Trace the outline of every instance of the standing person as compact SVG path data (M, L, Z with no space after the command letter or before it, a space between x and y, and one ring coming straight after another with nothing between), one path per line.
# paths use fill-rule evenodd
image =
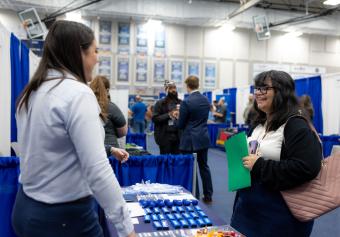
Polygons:
M145 130L145 116L147 109L146 105L142 102L142 100L141 96L138 95L134 98L136 99L136 103L132 106L131 110L133 123L133 131L136 133L141 133L143 134Z
M177 108L181 101L178 97L177 90L175 83L167 81L164 85L166 93L167 93L166 97L157 101L154 107L152 119L154 123L154 136L155 140L158 145L160 150L160 154L179 154L179 146L180 138L179 129L175 126L174 121L175 120L174 113L179 110Z
M210 169L208 165L208 149L210 145L207 123L210 106L208 99L198 91L199 85L199 79L195 76L189 76L185 81L187 90L190 95L181 103L180 107L179 118L177 122L178 127L183 130L180 142L180 150L186 153L197 153L197 160L202 181L203 187L203 195L204 193L203 201L206 203L211 203L212 201L213 188L212 183ZM196 197L199 198L198 184Z
M110 101L109 91L110 87L110 83L108 79L104 76L96 76L91 82L90 87L93 91L97 99L99 105L101 109L100 116L104 122L105 136L104 144L108 155L112 154L116 158L121 161L126 161L130 155L124 150L119 148L118 139L127 135L127 126L125 118L123 114L116 104Z
M299 104L303 112L307 118L309 118L310 121L313 122L314 114L314 110L313 105L311 99L309 95L301 95L299 99Z
M216 110L213 114L216 123L226 123L227 108L225 103L225 99L222 97L221 97L218 102L217 107L216 105Z
M257 151L243 159L243 166L251 171L251 187L239 190L235 199L233 214L231 220L231 225L245 235L250 237L255 236L294 236L305 237L310 235L313 227L313 221L303 222L298 221L291 213L282 197L280 191L296 187L316 177L320 171L322 154L321 147L317 136L311 129L306 119L300 116L298 102L295 92L294 81L289 74L282 71L267 71L255 76L255 102L254 107L257 112L254 122L256 126L248 140L257 143Z
M103 233L98 220L95 205L95 198L104 210L108 221L115 225L119 236L135 237L133 225L119 185L107 158L104 146L104 130L99 116L100 110L95 95L87 85L91 78L93 68L97 62L97 50L94 35L91 29L80 23L68 21L56 21L50 28L45 41L42 59L32 79L26 87L18 101L17 109L18 141L22 149L20 163L20 187L18 191L12 214L12 223L16 234L20 237L58 237L63 236L102 237Z

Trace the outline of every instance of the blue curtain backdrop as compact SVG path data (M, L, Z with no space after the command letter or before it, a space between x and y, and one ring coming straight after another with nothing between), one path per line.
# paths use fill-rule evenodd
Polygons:
M235 124L236 120L236 98L237 88L229 88L223 90L223 94L225 97L227 105L228 103L227 112L227 120Z
M211 105L212 103L212 92L210 91L206 91L208 92L203 92L202 94L207 97Z
M194 159L192 155L146 155L144 156L131 156L126 163L121 163L113 157L109 157L110 163L121 186L129 186L134 184L139 183L143 180L145 181L149 180L153 183L162 183L176 185L180 185L190 191L192 190L193 163Z
M16 237L13 230L11 223L11 215L16 195L18 188L19 164L19 159L16 157L0 157L0 216L0 236L5 237Z
M306 94L310 96L313 104L314 110L314 116L313 123L317 131L322 134L323 132L323 127L322 106L322 92L321 77L319 76L315 76L313 77L295 80L296 94L299 96Z
M146 138L146 134L142 134L128 133L126 137L126 143L133 143L139 146L142 146L145 151L147 148Z
M21 44L21 51L20 48L20 41L15 35L11 34L10 45L10 50L11 72L11 142L17 141L17 129L15 117L16 101L18 97L28 82L29 78L29 50L25 45Z

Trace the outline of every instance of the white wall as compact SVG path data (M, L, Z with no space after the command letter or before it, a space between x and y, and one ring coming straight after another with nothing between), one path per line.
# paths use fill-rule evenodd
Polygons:
M17 37L21 39L26 38L26 32L23 27L17 14L13 11L0 9L0 21L8 30L9 28L11 33L12 31Z
M0 22L0 63L1 67L0 74L0 130L0 156L10 156L10 117L11 113L10 106L11 88L10 61L10 34Z

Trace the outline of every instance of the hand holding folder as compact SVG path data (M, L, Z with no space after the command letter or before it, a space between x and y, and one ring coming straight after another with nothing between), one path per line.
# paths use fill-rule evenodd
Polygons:
M235 135L229 138L225 143L225 148L227 157L228 165L228 190L231 191L236 191L236 190L251 186L251 182L250 171L243 166L242 158L249 155L246 134L243 132Z

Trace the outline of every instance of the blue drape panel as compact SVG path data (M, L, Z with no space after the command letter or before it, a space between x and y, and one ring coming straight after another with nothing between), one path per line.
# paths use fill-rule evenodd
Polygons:
M227 120L232 121L233 124L237 123L236 122L236 98L237 88L230 88L228 89L224 89L223 92L225 96L226 100L227 104L228 102L227 113Z
M251 85L250 88L250 93L253 94L254 94L254 85Z
M10 50L11 72L11 142L13 142L17 141L17 130L15 116L15 110L16 100L20 93L22 88L21 83L22 79L21 81L22 76L21 75L20 54L19 48L20 44L20 42L18 38L12 34L11 33L10 46Z
M0 157L0 236L7 237L16 237L12 228L11 221L11 215L16 195L18 188L19 166L19 159L16 157Z
M324 157L328 157L331 153L331 152L333 145L340 145L340 136L334 135L332 136L320 136L321 139L323 144L323 153Z
M29 51L27 47L23 44L20 45L20 41L15 35L11 34L10 45L10 50L11 72L11 142L17 141L17 129L15 117L16 105L16 101L18 97L28 82L29 78Z
M317 131L322 134L323 132L323 127L322 106L322 91L321 78L320 76L317 76L313 77L302 79L295 80L296 94L299 96L306 94L310 96L313 104L314 110L314 116L313 123Z
M203 92L202 94L207 97L211 105L212 101L212 92L210 91L206 92Z
M139 146L142 146L145 151L147 149L146 138L146 134L140 134L128 133L126 137L126 143L133 143Z
M210 147L214 148L218 146L216 146L216 141L219 129L222 128L226 128L227 126L227 124L208 124L208 131L210 138Z
M149 180L153 183L160 183L176 185L180 185L188 190L192 190L193 162L194 159L192 155L148 155L144 156L131 156L127 162L122 164L113 157L109 157L109 160L112 167L121 186L127 186L132 185L139 183L143 180L145 181Z

